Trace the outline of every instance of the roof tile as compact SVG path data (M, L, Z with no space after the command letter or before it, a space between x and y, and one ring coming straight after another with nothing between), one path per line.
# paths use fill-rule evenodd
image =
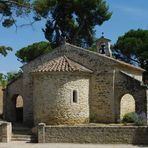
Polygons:
M87 72L91 73L92 71L77 63L71 60L64 55L65 56L63 56L56 58L53 59L47 62L42 65L38 66L34 71L33 69L33 73L40 72L77 72L75 71L83 72Z

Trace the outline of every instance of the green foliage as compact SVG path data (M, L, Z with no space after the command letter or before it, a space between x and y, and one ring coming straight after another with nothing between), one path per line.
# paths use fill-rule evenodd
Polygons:
M41 19L46 19L47 21L45 29L43 29L44 35L45 33L45 38L51 43L57 46L60 44L63 36L67 38L68 42L84 47L88 47L91 46L94 40L95 30L95 26L100 25L101 25L106 21L110 19L112 14L109 10L109 8L105 0L32 0L34 1L28 0L11 0L13 1L5 0L1 0L0 3L0 15L2 15L2 19L1 21L3 26L8 28L14 25L17 27L17 18L23 18L28 17L30 13L32 17L33 15L33 19L30 24L30 25L36 21L43 20Z
M10 47L0 46L0 55L1 53L4 57L5 56L7 55L9 51L12 51L12 48Z
M1 84L2 88L5 88L8 83L12 81L17 79L18 78L22 75L22 72L20 71L16 72L9 72L6 74L0 73L0 86Z
M21 17L28 14L29 12L30 14L30 8L31 10L30 4L31 6L30 1L31 0L10 0L12 1L8 0L0 0L0 15L2 16L1 21L3 26L8 28L15 24L16 26L15 21L16 23L16 17Z
M0 73L0 86L2 86L2 88L5 88L7 84L6 76L2 73Z
M118 54L118 56L117 58L121 59L129 63L133 64L137 63L138 65L146 70L144 77L145 82L148 81L148 30L145 30L140 29L136 30L131 30L126 33L122 36L118 38L117 42L115 43L113 47Z
M102 25L104 21L105 21L109 20L112 14L113 13L109 12L109 8L107 5L105 0L53 0L35 0L33 4L34 9L36 13L39 18L42 17L47 19L47 21L45 29L43 29L46 38L49 42L54 43L55 43L57 47L60 43L61 41L61 36L66 36L68 42L79 45L79 46L86 47L91 46L94 40L94 36L95 32L94 27L97 25Z
M3 89L6 88L7 82L7 80L1 80L0 82Z
M16 79L22 75L22 72L20 71L18 72L9 72L5 75L7 82L10 82Z
M3 73L0 73L0 86L1 84L2 88L5 88L6 87L6 83L5 76Z
M3 73L0 73L0 82L3 78Z
M15 22L15 20L11 19L5 19L2 23L2 24L4 27L8 27L8 28L12 26Z
M146 117L144 113L138 115L138 114L134 112L130 112L130 113L125 114L122 120L122 121L124 124L129 123L135 123L133 124L139 126L146 125Z
M38 42L23 48L17 51L15 55L19 58L17 59L23 63L25 63L29 62L37 57L46 53L47 53L52 50L52 49L49 43L47 42Z
M129 112L131 113L126 113L123 118L122 121L124 123L135 123L138 119L138 115L134 112Z

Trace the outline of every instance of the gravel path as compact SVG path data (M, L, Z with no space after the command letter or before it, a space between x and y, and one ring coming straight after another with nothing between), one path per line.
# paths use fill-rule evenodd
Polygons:
M12 142L8 143L0 143L0 148L139 148L137 147L142 148L148 148L148 146L141 146L125 145L118 145L120 144L115 145L107 144L109 145L93 144L62 144L64 143L60 144L59 143L57 144L54 143L50 144L52 143L44 144L34 144L30 143L18 142Z

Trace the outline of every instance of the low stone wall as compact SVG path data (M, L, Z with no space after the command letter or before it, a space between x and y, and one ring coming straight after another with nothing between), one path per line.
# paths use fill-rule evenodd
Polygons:
M86 125L80 126L46 126L46 125L42 123L43 124L39 124L38 129L38 142L41 143L90 143L109 144L148 144L148 127L146 126L141 127L133 126L123 126L125 127L117 126L84 126Z
M3 111L3 93L2 86L0 86L0 115L2 115Z
M0 142L5 142L6 143L11 141L12 127L11 123L7 122L0 121Z

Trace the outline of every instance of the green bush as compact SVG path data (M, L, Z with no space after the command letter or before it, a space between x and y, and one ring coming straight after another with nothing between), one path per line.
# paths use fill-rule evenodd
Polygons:
M134 112L129 112L131 113L126 113L123 118L122 121L124 123L134 123L134 125L141 126L146 124L146 117L145 113L142 113L138 115L138 114Z
M126 113L123 117L122 122L125 123L136 123L134 122L138 121L138 115L134 112L129 112L131 113Z

